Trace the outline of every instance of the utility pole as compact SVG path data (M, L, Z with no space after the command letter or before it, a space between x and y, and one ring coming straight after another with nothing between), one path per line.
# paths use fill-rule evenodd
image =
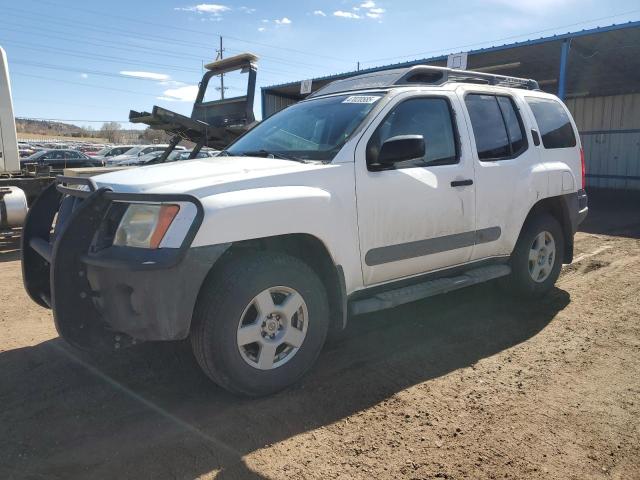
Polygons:
M360 71L360 63L358 60L357 65L357 71Z
M220 60L223 59L223 54L224 50L223 45L223 38L221 35L219 38L219 49L215 51L217 52L216 60ZM221 99L224 99L224 89L225 91L224 82L224 74L220 74L220 85Z

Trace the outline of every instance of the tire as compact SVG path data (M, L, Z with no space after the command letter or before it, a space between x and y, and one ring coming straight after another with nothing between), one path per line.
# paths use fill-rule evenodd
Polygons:
M543 213L528 220L523 227L510 260L512 273L502 281L503 287L517 295L523 297L537 298L549 292L553 287L560 273L564 256L565 239L561 225L553 216Z
M321 281L312 269L299 259L281 253L256 252L229 259L212 272L203 285L196 306L192 323L191 342L196 359L203 370L214 382L235 394L255 397L274 393L287 387L299 380L314 364L324 344L329 325L329 310L326 292Z

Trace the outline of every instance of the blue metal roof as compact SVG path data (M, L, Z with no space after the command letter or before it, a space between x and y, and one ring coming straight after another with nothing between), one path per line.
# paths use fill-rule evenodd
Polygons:
M573 38L630 28L640 27L640 21L630 21L622 24L615 24L572 32L516 42L509 44L487 47L468 51L469 55L493 52L514 48L541 44ZM396 68L408 67L431 62L447 60L448 54L444 54L428 58L418 59L359 70L346 72L315 78L312 80L321 81L330 80L340 78L346 76L358 75ZM273 89L295 85L301 81L294 81L260 88L262 92Z

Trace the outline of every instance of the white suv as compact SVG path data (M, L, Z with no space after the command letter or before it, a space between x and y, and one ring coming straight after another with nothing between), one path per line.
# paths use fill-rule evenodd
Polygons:
M329 332L345 328L348 316L382 309L497 278L519 295L541 295L551 290L563 264L572 261L574 233L587 212L581 144L569 111L555 96L539 91L535 81L470 72L420 66L371 74L334 82L308 98L267 119L233 143L221 156L109 173L88 179L62 178L41 196L30 212L24 232L23 267L26 290L38 304L52 307L58 332L75 346L117 349L142 341L190 339L201 367L217 384L243 395L264 395L291 385L313 365ZM56 232L48 234L57 212Z

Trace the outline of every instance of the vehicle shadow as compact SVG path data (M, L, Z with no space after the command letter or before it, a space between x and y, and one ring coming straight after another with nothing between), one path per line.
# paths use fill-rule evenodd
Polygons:
M236 398L211 383L199 370L186 342L149 344L114 354L93 354L76 351L58 338L34 346L1 352L0 423L4 432L0 437L0 476L7 478L193 478L203 475L216 478L263 478L243 461L245 455L260 448L337 421L368 408L413 385L424 383L535 337L569 302L569 294L557 288L542 301L526 302L507 299L491 283L382 312L352 318L346 336L326 347L313 371L291 389L267 398L251 399Z

